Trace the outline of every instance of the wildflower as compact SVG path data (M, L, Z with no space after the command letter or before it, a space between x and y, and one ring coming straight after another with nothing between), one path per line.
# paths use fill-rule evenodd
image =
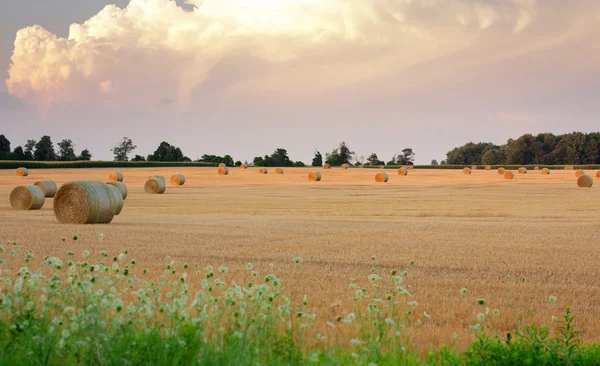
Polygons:
M80 235L78 234L73 234L72 239L73 240L78 240Z
M377 309L377 308L376 304L369 304L368 306L368 310L370 313L374 313Z
M70 332L66 329L63 329L61 333L61 337L64 338L68 338L70 336Z
M105 234L101 233L99 235L99 239L101 242L104 238L104 235Z
M344 320L346 323L350 323L354 321L356 319L356 315L354 313L350 313L346 315L346 319Z
M252 270L253 269L253 265L252 263L248 263L247 262L246 267L248 270Z
M101 252L100 250L100 254L104 257L107 257L108 256L107 252L102 250Z
M557 322L558 320L559 319L555 316L552 316L552 322Z
M361 344L361 341L359 339L353 338L350 341L350 343L353 345L357 345Z
M426 312L424 312L423 315L424 318L429 319L430 319L430 315Z
M299 264L303 263L303 262L302 258L298 257L294 257L296 258L293 258L293 262L297 264Z
M471 325L470 328L472 330L479 330L481 328L481 324L477 323L479 324Z
M353 283L349 285L350 289L355 290L356 290L357 286L357 285Z
M188 269L189 265L186 263L185 265L184 263L184 267L183 265L184 269Z
M462 295L466 295L468 291L467 288L463 288L460 290L460 294Z
M415 262L416 261L412 260L409 262L410 266L414 266Z
M371 281L373 283L379 280L381 278L378 275L373 273L374 274L369 275L368 277L369 281Z
M394 320L390 318L386 318L385 321L387 325L391 327L391 326L395 325L395 321Z
M228 267L224 266L220 266L218 269L220 273L227 273L228 271Z
M556 303L557 299L557 297L553 295L549 296L549 302L552 303Z
M483 322L485 318L485 314L481 313L480 312L477 316L477 318L479 322Z
M397 285L398 285L402 284L403 280L404 279L400 276L396 276L394 279L394 283Z
M121 252L118 256L118 260L121 261L125 258L125 255L122 253Z
M500 315L500 311L498 309L494 309L493 312L494 316L498 316Z
M142 274L146 274L147 272L147 268L143 268L142 272L144 273Z
M408 304L407 305L412 307L416 307L420 304L416 301L411 301L406 303Z
M485 303L485 299L483 298L479 298L478 300L478 304L480 305L484 305Z
M391 272L391 275L394 276L397 274L397 270L393 269Z
M88 250L84 250L83 252L83 256L84 258L88 258L90 254Z
M65 241L68 239L65 237L61 237L60 240L64 242Z
M335 324L332 323L328 321L327 320L326 324L331 327L336 328Z
M373 261L375 261L376 257L374 256L372 256L371 259Z
M485 308L485 313L486 317L488 314L489 316L490 310L489 308Z

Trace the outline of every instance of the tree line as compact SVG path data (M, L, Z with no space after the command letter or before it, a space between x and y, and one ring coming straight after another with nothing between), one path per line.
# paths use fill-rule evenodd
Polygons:
M464 165L500 165L505 164L510 165L514 164L523 165L535 164L552 165L570 164L575 165L600 164L600 132L587 133L574 132L569 134L556 135L549 133L541 133L535 136L531 134L525 134L516 139L509 139L506 144L498 146L492 143L476 143L471 142L447 152L446 160L441 163Z
M92 156L88 149L82 150L78 156L75 152L75 145L71 139L63 139L58 144L58 151L56 151L50 136L44 135L37 141L33 139L28 140L24 146L17 146L11 150L11 142L7 139L5 135L0 135L0 160L19 160L52 161L66 161L91 160Z

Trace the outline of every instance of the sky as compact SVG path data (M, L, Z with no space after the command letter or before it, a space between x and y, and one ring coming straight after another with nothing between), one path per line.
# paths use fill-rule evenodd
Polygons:
M444 160L446 152L469 141L501 143L525 133L592 131L600 130L600 1L594 0L160 0L22 0L0 5L0 92L0 133L7 136L14 147L47 134L56 142L69 137L76 145L76 152L88 147L94 159L111 160L110 149L125 135L133 140L140 155L152 153L162 140L177 146L193 160L205 154L230 155L243 162L285 147L291 159L311 162L314 151L329 152L344 140L360 157L375 152L385 162L405 148L413 148L419 165Z

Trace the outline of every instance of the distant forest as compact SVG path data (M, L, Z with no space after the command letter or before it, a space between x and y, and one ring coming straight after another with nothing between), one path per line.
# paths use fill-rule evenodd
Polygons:
M555 135L551 133L541 133L535 136L531 134L526 134L516 139L509 139L506 144L499 146L492 143L476 143L470 142L448 152L446 160L441 164L474 165L486 165L517 164L522 165L535 164L552 165L571 164L575 165L592 164L600 164L600 132L588 133L574 132L561 135Z

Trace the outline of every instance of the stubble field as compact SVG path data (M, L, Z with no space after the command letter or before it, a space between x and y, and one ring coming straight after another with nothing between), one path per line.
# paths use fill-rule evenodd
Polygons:
M354 291L348 287L350 283L366 284L375 255L375 266L380 273L396 269L409 272L406 282L414 300L419 302L418 313L426 312L431 316L412 330L411 339L425 348L450 342L456 332L459 346L468 344L473 335L468 326L477 322L477 314L482 311L476 300L485 297L487 307L500 310L500 315L489 319L499 335L529 323L550 323L552 316L559 316L567 306L572 306L584 341L597 341L600 333L600 195L597 187L587 189L577 188L573 171L553 171L549 177L533 171L509 181L496 173L477 170L470 176L454 170L415 170L402 178L389 169L390 181L385 184L374 182L375 169L319 170L323 177L322 182L309 182L306 177L314 169L288 168L283 175L258 175L258 169L231 168L228 176L217 176L216 168L146 169L122 169L129 192L123 211L111 224L78 226L57 224L52 209L52 199L48 199L40 211L14 211L7 202L13 186L51 178L59 185L70 180L106 180L111 169L31 170L29 177L17 177L13 170L0 172L0 237L4 242L15 240L20 251L32 250L38 259L51 254L64 256L67 251L107 251L113 256L125 250L142 266L159 273L164 267L167 254L178 263L188 263L192 270L225 265L232 269L253 263L257 270L267 272L271 263L288 292L300 297L305 294L321 319L335 322L336 316L351 309ZM163 175L168 179L174 173L184 173L187 183L181 187L168 186L165 195L147 195L142 186L149 175ZM304 259L300 267L291 262L294 256ZM82 234L77 242L69 239L75 233ZM468 288L468 295L460 295L461 288ZM199 282L190 277L190 288ZM555 303L549 301L550 295L558 297Z

